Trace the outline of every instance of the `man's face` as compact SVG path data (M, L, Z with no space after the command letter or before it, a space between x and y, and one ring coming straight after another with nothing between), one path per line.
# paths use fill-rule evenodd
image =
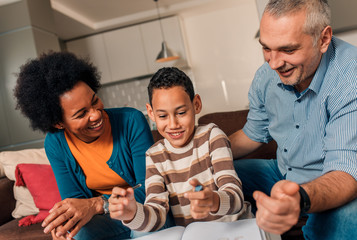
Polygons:
M279 17L278 18L267 13L264 14L261 21L260 30L260 42L263 48L264 59L269 63L270 67L277 72L282 82L287 85L292 85L300 92L307 88L310 84L321 59L322 53L318 43L314 46L312 36L305 33L303 28L305 21L305 11L299 11L299 12Z

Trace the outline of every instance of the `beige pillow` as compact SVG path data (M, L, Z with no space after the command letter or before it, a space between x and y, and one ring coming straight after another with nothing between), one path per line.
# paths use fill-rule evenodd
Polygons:
M50 164L46 156L44 148L39 149L29 149L17 151L6 151L0 152L0 165L3 166L6 177L11 180L15 181L15 171L17 164L22 163L47 164ZM15 218L19 218L25 216L37 214L39 210L35 205L34 201L29 191L26 187L20 187L14 185L14 197L16 200L16 206L11 215Z

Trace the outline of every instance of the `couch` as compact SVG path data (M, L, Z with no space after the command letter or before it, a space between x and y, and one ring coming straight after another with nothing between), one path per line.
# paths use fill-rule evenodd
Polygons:
M14 182L3 176L0 180L0 213L1 211L0 220L0 240L7 239L5 240L14 239L32 239L40 240L51 239L51 236L44 234L40 223L24 227L18 227L18 223L19 219L14 219L11 214L15 207L16 200L14 198L13 190ZM240 110L242 111L220 112L203 115L198 120L198 124L206 124L211 122L215 123L228 135L243 127L246 121L248 110ZM270 159L275 158L277 144L273 141L268 144L265 144L253 153L246 156L243 158L257 158ZM288 232L281 236L283 240L287 239L292 240L299 239L303 239L301 232L301 227L304 223L304 221L299 221L299 223ZM163 137L159 134L155 129L152 132L155 142Z

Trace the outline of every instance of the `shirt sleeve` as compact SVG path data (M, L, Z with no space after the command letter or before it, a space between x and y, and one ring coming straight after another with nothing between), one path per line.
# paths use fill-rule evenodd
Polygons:
M161 228L164 224L166 220L166 216L169 209L169 199L168 201L169 194L165 187L164 180L162 176L159 172L151 158L147 153L146 160L147 167L146 174L146 183L145 181L147 197L146 196L145 205L137 203L137 211L134 219L130 222L123 224L134 230L146 232L155 231Z
M218 188L217 194L218 193L220 200L220 206L218 211L211 215L219 215L234 214L240 211L243 207L243 203L244 199L242 189L242 185L241 181L238 177L233 165L232 154L229 141L227 137L224 132L217 127L213 127L210 136L210 155L212 163L213 169L213 175L215 183Z
M256 72L255 76L251 85L248 93L249 105L249 112L247 117L247 121L243 129L244 133L252 140L258 142L262 142L267 143L272 140L272 138L269 133L269 117L266 111L265 106L265 93L269 87L270 81L267 80L268 76L267 69L266 63Z
M330 117L325 129L324 146L324 152L326 152L323 169L323 174L332 171L336 171L336 170L345 172L349 174L357 180L357 106L357 91L356 87L351 87L347 87L342 93L340 89L338 93L333 94L338 97L334 100L334 104L328 103L334 107L329 109Z
M145 153L153 143L153 139L152 134L146 119L144 115L139 111L134 111L131 118L129 122L130 133L129 142L132 159L132 163L136 184L141 184L142 186L134 190L135 197L138 201L142 203L145 199L145 172L146 168L145 157Z
M62 133L58 133L52 134L53 133L48 133L45 140L45 149L47 157L50 163L55 176L58 188L62 199L71 198L88 198L93 197L92 193L88 188L84 189L80 183L77 177L74 176L75 172L82 171L78 165L72 165L68 159L68 158L72 156L67 156L65 149L67 147L64 141L60 140ZM82 180L85 182L85 179Z

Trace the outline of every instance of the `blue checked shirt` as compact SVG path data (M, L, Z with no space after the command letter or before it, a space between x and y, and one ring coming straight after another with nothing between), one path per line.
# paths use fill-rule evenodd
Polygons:
M333 37L327 52L323 56L321 62L309 87L300 94L291 86L284 85L275 71L266 63L258 70L249 91L250 110L243 130L248 137L257 142L268 142L273 139L278 143L277 155L278 165L281 172L287 179L301 184L312 180L328 172L336 170L346 172L357 180L357 48L339 39Z

